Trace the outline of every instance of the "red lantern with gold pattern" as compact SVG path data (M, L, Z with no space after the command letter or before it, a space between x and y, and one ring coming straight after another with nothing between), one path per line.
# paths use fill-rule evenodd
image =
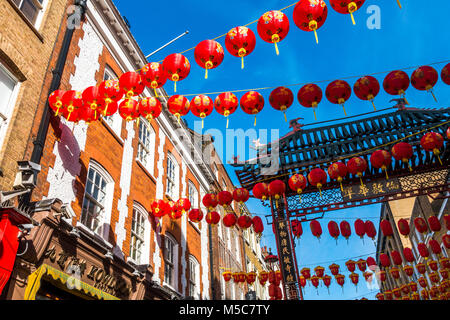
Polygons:
M51 109L55 112L55 116L57 116L60 114L59 112L63 105L62 100L63 94L64 96L65 91L61 90L56 90L49 95L48 102Z
M406 100L405 93L408 88L410 84L410 80L409 76L405 72L400 70L396 70L389 73L384 79L383 84L384 89L388 94L393 95L399 95Z
M432 260L428 260L428 265L432 271L437 271L439 267L439 265L437 261Z
M239 204L243 204L248 201L249 197L249 193L247 189L243 188L236 188L233 192L233 197L234 201L238 202Z
M208 193L203 196L202 202L205 207L210 211L217 207L218 203L218 200L216 195L212 193Z
M310 268L306 268L306 267L302 269L301 270L300 272L305 279L308 280L311 278Z
M264 226L261 218L257 216L254 216L252 220L253 229L256 234L261 235L264 230Z
M176 209L180 211L184 214L185 213L191 209L191 203L189 199L185 198L180 198L176 203Z
M299 282L301 287L304 288L306 286L307 282L305 277L303 276L299 276Z
M259 279L260 284L263 286L265 285L268 279L269 275L269 273L263 270L263 271L260 272L258 277Z
M411 292L417 292L418 290L418 286L416 282L410 282L408 285L409 288Z
M398 229L400 233L401 234L405 237L409 237L410 232L409 221L403 218L399 220L397 224L398 225Z
M178 91L176 86L177 82L183 80L189 75L190 71L190 63L188 59L183 55L178 53L168 55L163 62L163 67L164 71L168 78L170 80L174 82L174 92Z
M151 211L154 217L159 218L163 217L164 216L170 211L170 206L169 208L168 203L163 200L154 200L151 205Z
M286 189L285 183L283 181L279 180L274 180L269 184L268 189L269 195L277 200L281 198L285 193Z
M447 249L450 249L450 235L448 234L444 235L443 234L442 241L442 242Z
M272 10L274 11L269 11L263 14L258 21L257 26L257 31L259 35L265 42L274 43L277 56L279 53L277 43L284 39L287 35L289 31L290 26L288 17L283 12L276 10Z
M408 277L412 277L414 273L414 268L412 266L408 265L407 265L403 267L403 270Z
M393 268L389 269L389 273L394 279L398 280L400 277L400 269L396 267L391 267Z
M140 115L139 110L139 104L136 100L130 99L124 99L119 105L119 113L122 118L126 121L132 121L138 119Z
M401 290L399 290L401 289L397 287L392 290L392 291L395 297L399 299L400 297L401 299L402 294Z
M225 282L229 282L230 281L232 277L232 273L228 271L224 272L222 274L223 277Z
M432 238L429 242L429 247L434 254L439 256L442 252L442 250L440 246L439 242L433 239Z
M440 279L440 277L438 273L437 272L433 272L429 274L429 278L431 282L437 284L435 283L439 283Z
M421 290L421 296L423 300L429 300L430 296L429 297L429 293L426 289L422 289L424 290Z
M269 97L269 102L272 107L276 110L282 111L284 114L285 120L287 123L286 110L291 106L292 106L294 100L294 96L292 92L289 88L283 87L278 87L272 91Z
M233 213L227 213L223 218L222 220L225 227L231 228L232 227L236 224L237 220L237 218L235 214Z
M65 92L62 96L61 100L63 111L63 116L65 117L67 121L77 122L78 118L78 109L82 108L84 103L83 101L82 94L81 92L73 90L70 90Z
M226 207L230 206L233 200L233 195L228 191L225 190L218 193L217 198L219 205L226 208Z
M208 77L208 70L213 69L219 66L223 62L224 56L224 50L221 44L214 40L202 40L195 48L194 54L195 60L199 66L205 69L205 79L209 78Z
M327 98L331 103L340 105L343 107L344 113L347 117L347 115L344 104L350 98L351 94L352 91L350 86L346 81L340 80L336 80L332 82L327 86L325 94Z
M421 243L420 242L417 246L417 248L419 252L420 255L424 258L428 258L430 254L428 249L426 245L427 244Z
M400 253L396 250L392 250L391 253L392 260L395 265L398 266L402 265L402 258Z
M154 97L146 97L148 98L143 98L139 103L138 108L140 115L149 121L158 118L162 111L162 106L160 101Z
M443 68L441 72L441 78L444 83L448 85L450 85L450 63L443 67Z
M269 196L268 184L266 183L258 183L253 187L252 192L255 198L265 201Z
M355 273L351 273L349 276L349 277L354 285L357 286L359 281L359 274Z
M335 279L339 286L340 285L342 288L343 291L343 287L345 283L345 276L341 274L339 274L335 276Z
M92 86L87 88L83 91L82 96L84 104L84 108L85 112L86 116L88 115L91 117L86 117L97 120L99 117L98 113L100 113L99 107L103 102L98 87L94 86ZM88 121L84 120L87 122L90 122Z
M324 274L325 268L324 268L321 266L316 266L318 267L314 268L314 270L316 274L317 277L322 278L323 278Z
M363 187L362 177L368 166L367 162L364 158L360 157L355 157L353 158L352 158L348 161L347 166L349 173L360 178L361 184Z
M416 228L416 230L420 233L424 234L428 232L428 228L425 219L421 217L416 217L414 220L414 224Z
M336 240L336 244L337 244L337 240L340 234L339 228L338 224L334 221L330 221L328 224L328 229L331 236L332 237Z
M255 35L252 30L248 28L243 26L239 26L231 29L227 34L225 38L225 46L230 54L237 57L241 57L241 68L244 69L244 57L250 54L254 49L256 45L256 39Z
M345 264L346 264L348 271L352 273L353 272L355 271L356 267L356 262L352 260L348 260Z
M313 275L310 280L311 280L311 284L317 289L319 285L319 282L320 278L314 275Z
M143 82L145 86L154 90L155 96L158 97L156 89L162 87L167 81L167 74L165 73L161 64L156 62L152 62L147 64L140 70L140 74Z
M351 229L350 225L348 221L343 220L343 221L340 222L340 231L342 235L347 241L348 243L348 239L351 235Z
M100 113L95 110L91 108L87 105L85 104L83 107L78 109L78 116L79 120L81 120L85 121L88 125L93 122L98 120L100 116Z
M320 87L315 84L309 84L305 85L298 91L297 98L300 104L304 107L313 109L315 120L317 120L316 111L315 111L322 99L323 95L323 93Z
M441 277L445 280L449 279L449 271L447 270L442 269L440 270L439 270Z
M185 96L181 95L172 95L168 100L167 104L169 112L173 114L178 120L179 123L180 121L180 117L188 114L190 109L190 103L188 99Z
M247 282L249 285L253 285L253 284L256 280L257 275L256 272L252 271L248 273L247 272L246 277Z
M328 168L328 174L330 178L339 182L341 189L342 193L344 191L343 189L342 182L343 180L346 176L348 172L348 169L346 165L342 162L338 162L331 164Z
M413 292L411 295L411 300L418 301L420 300L420 296L418 292Z
M368 237L375 241L375 238L377 234L377 232L374 225L372 221L367 221L363 224L365 224L365 232Z
M380 224L380 228L382 232L385 237L391 237L393 234L393 230L390 221L383 219Z
M101 112L103 112L103 116L110 116L118 111L118 106L117 102L124 96L124 92L120 89L119 81L113 80L104 80L99 86L99 93L103 100L100 106Z
M411 83L416 90L426 91L430 92L437 103L437 100L433 92L433 88L436 84L438 80L439 76L437 71L433 67L427 66L421 66L412 73L411 79Z
M288 182L288 184L291 190L295 192L299 195L301 202L301 195L303 191L307 186L307 180L303 175L299 174L293 174L295 175L291 176Z
M440 158L440 150L443 146L444 139L443 138L439 133L433 132L429 132L422 137L420 143L422 147L423 148L427 151L432 152L438 159L441 165L442 165L442 161Z
M418 273L423 275L424 274L427 272L427 269L425 264L423 263L417 263L419 264L415 264L417 265L415 266Z
M450 269L450 258L444 257L440 258L439 260L441 267L442 268L446 269Z
M362 219L356 219L354 223L355 232L362 240L365 234L365 225Z
M371 272L363 272L363 275L366 282L371 283L373 279L373 273Z
M405 247L403 250L403 254L407 262L412 263L415 261L415 257L411 248Z
M119 79L119 83L121 90L125 93L126 99L130 99L131 97L141 95L145 88L144 82L143 82L141 77L139 73L133 72L125 72Z
M191 100L190 105L190 109L192 113L193 114L198 117L202 119L202 129L204 126L204 118L209 115L211 114L214 109L214 105L213 101L210 97L201 94L196 96Z
M332 277L328 275L326 275L322 277L322 280L324 284L327 288L329 294L329 288L331 284L331 281Z
M383 293L378 293L376 296L377 300L381 301L385 300L385 297Z
M243 215L239 217L237 221L238 226L242 229L248 229L252 224L252 218L247 215Z
M207 223L213 226L217 225L220 221L220 217L221 218L219 213L215 211L209 211L206 215L205 219Z
M318 43L317 29L323 26L327 18L328 10L326 3L322 0L301 0L303 1L298 1L294 9L293 16L294 21L298 28L304 31L309 32L314 31L317 45Z
M336 264L333 263L333 264L329 266L329 268L333 276L335 276L339 274L339 272L340 266Z
M429 291L430 297L433 299L431 300L436 300L438 299L439 291L438 287L434 286L432 286Z
M239 272L238 276L239 282L239 283L243 283L245 282L247 278L247 274L244 272Z
M381 282L385 282L387 278L387 276L386 271L382 270L379 270L376 274L378 278Z
M353 14L355 12L362 7L365 1L366 0L330 0L330 3L333 9L339 13L344 14L350 14L354 26L356 23Z
M382 266L386 268L390 267L391 265L390 259L388 255L384 253L381 253L379 257L380 261Z
M294 220L291 222L292 228L292 232L295 238L300 238L303 233L303 231L301 223L299 220Z
M197 223L201 221L203 218L203 214L202 210L198 209L192 209L189 213L189 217L190 221Z
M388 300L393 300L393 296L392 291L388 290L384 292L385 299Z
M366 261L363 259L359 259L356 263L358 267L361 272L365 272L367 267Z
M428 223L430 227L431 231L436 232L442 231L441 230L441 225L440 221L437 216L430 216L428 219Z
M379 93L380 89L380 85L377 79L371 76L366 76L357 80L355 84L354 85L353 90L355 94L359 99L371 101L372 104L376 112L376 108L374 103L374 99Z
M372 166L378 169L382 169L385 172L387 180L389 177L388 178L387 168L391 165L392 159L391 155L388 151L384 150L377 150L371 155L370 160Z
M310 228L313 235L314 236L318 238L318 239L320 243L320 238L322 234L322 229L320 224L319 221L315 220L312 220L310 223Z
M237 97L231 92L223 92L217 96L214 102L215 108L217 112L226 117L227 121L227 125L226 128L228 128L229 123L229 119L228 117L236 111L239 104L239 101Z
M263 108L265 103L264 100L263 96L259 93L255 91L249 91L242 96L240 101L240 105L243 111L246 113L251 115L255 115L254 127L255 125L256 127L256 114L258 114Z
M318 188L320 193L320 196L322 196L322 190L321 192L322 187L326 184L327 180L327 175L324 170L323 170L319 168L314 168L308 175L308 180L310 184Z
M407 163L410 170L411 171L412 171L411 164L410 166L409 160L412 158L413 154L413 150L412 146L408 143L404 142L400 142L400 143L395 144L391 150L391 153L394 158L399 161L402 161L403 163Z

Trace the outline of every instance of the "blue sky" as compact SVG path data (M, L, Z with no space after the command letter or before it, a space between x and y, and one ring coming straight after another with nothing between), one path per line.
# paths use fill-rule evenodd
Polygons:
M284 10L291 23L289 35L279 44L280 56L275 55L274 46L261 40L257 34L256 24L249 25L257 37L256 49L245 60L245 69L241 71L240 60L225 51L225 59L219 67L209 72L209 78L204 80L204 70L195 63L193 50L184 53L191 63L191 72L188 78L178 83L178 93L188 95L192 94L279 86L300 83L317 82L324 92L328 83L339 78L385 72L375 76L381 83L388 71L409 67L414 67L450 59L450 44L448 40L450 1L439 2L439 8L427 8L418 0L402 1L403 9L399 9L395 0L367 0L362 8L355 13L356 25L352 25L350 17L335 12L326 0L329 10L327 21L319 31L319 46L315 42L313 34L302 31L296 27L292 19L293 7ZM258 19L264 12L288 6L295 1L260 1L250 0L204 1L144 1L114 0L119 10L130 22L132 32L145 54L149 54L186 30L190 33L150 58L149 62L162 60L169 54L183 51L193 47L203 40L211 39L226 33L233 27L243 25ZM344 259L339 262L344 270L346 258L376 252L371 240L366 238L364 243L357 237L350 238L349 244L341 237L337 245L327 232L326 225L331 218L348 219L352 226L355 218L372 219L377 226L380 205L326 213L326 220L321 221L324 234L320 243L310 234L309 225L304 225L304 235L297 248L299 268L309 264L312 268L320 262L327 262L324 267L329 265L328 261ZM375 293L368 294L369 290L361 282L357 292L347 277L344 292L333 282L329 296L325 288L319 288L319 296L312 287L306 288L305 299L335 299L374 298ZM450 88L440 80L435 88L438 104L427 92L417 91L411 85L406 94L412 107L423 108L447 107L450 100ZM267 100L271 90L260 90L266 101L265 109L258 115L257 130L278 129L281 136L290 131L281 113L271 108ZM324 97L317 111L318 121L335 119L344 117L341 106L330 104ZM253 128L253 117L239 109L230 118L230 129L244 129ZM373 111L370 102L361 101L354 94L346 104L348 116ZM294 104L287 112L288 119L303 117L306 124L315 123L312 111L304 108L295 100ZM370 16L366 11L370 5L378 5L381 15L381 29L370 30L365 23ZM225 133L226 120L214 111L206 120L204 131L215 129ZM389 101L393 98L382 90L374 102L379 110L393 105ZM237 150L225 150L220 154L227 155L223 161L228 162L233 154L240 155L241 159L248 159L253 154L241 149ZM250 211L264 215L268 212L255 200L249 202ZM276 248L270 225L265 231L264 240L269 247ZM169 80L165 87L169 95L173 94L173 83ZM191 114L185 117L190 126L194 126L195 117ZM235 183L239 184L231 166L227 166ZM358 77L346 80L353 86ZM300 87L291 87L295 97ZM444 64L433 65L440 72ZM224 37L217 40L224 46ZM271 140L270 136L266 139L261 136L261 141ZM240 98L245 92L235 94ZM407 69L410 76L414 69Z

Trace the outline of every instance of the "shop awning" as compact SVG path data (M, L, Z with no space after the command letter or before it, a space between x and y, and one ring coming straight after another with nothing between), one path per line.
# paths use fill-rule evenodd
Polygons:
M24 300L35 300L36 295L40 287L42 277L50 278L63 284L67 286L68 290L76 290L82 292L91 296L98 299L109 300L121 300L116 297L109 294L75 278L48 265L44 264L40 267L28 277L28 284L26 288L25 293Z

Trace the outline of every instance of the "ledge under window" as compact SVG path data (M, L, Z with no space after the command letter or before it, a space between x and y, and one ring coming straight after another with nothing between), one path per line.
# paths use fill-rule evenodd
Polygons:
M25 15L18 7L15 3L15 2L11 0L7 0L7 1L13 8L18 14L22 19L29 27L35 34L42 43L44 42L44 38L40 33L35 27L35 26Z

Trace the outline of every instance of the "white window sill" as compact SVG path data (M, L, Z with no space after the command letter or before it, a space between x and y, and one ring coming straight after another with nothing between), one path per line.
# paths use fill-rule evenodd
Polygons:
M163 280L163 284L162 285L181 295L181 293L172 286L164 281Z
M113 247L114 246L99 235L93 231L91 230L83 224L78 221L77 222L76 227L80 229L82 232L86 233L92 237L95 240L104 244L107 248L111 250Z

